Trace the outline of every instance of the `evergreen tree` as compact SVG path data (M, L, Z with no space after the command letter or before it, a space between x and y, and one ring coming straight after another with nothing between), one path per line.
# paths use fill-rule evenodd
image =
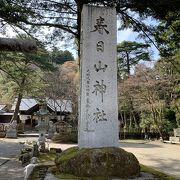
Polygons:
M166 17L166 20L161 21L157 28L155 32L155 38L160 49L160 53L162 57L172 56L176 54L178 49L180 49L180 15L180 11L178 12L173 12L169 13Z
M71 61L75 59L74 58L72 54L72 53L67 50L64 51L60 50L60 51L56 48L54 48L51 54L51 58L52 62L54 62L58 64L63 64L67 61Z
M117 14L119 15L121 22L121 28L125 28L129 27L136 31L141 31L147 36L151 34L152 27L150 27L146 24L144 24L142 20L148 17L152 17L156 19L164 20L166 16L169 12L174 12L179 11L180 7L179 0L155 0L126 0L128 1L120 0L108 0L104 1L100 0L60 0L56 1L42 0L37 1L31 0L2 0L0 3L0 22L3 28L2 31L6 27L12 26L15 31L23 30L23 31L36 37L37 38L41 38L38 36L42 35L41 40L43 39L50 43L61 40L65 37L71 38L75 37L77 40L78 47L80 46L79 39L80 41L81 18L81 12L84 4L94 5L109 6L109 7L116 6ZM51 29L45 39L44 37L44 27L52 28ZM133 13L135 13L138 15L136 19ZM67 37L66 33L70 34ZM146 33L150 31L150 34Z
M125 76L126 77L130 75L130 71L132 67L139 63L141 61L150 61L150 55L149 57L148 47L151 47L147 44L139 43L136 42L124 41L117 45L118 61L118 74L119 78L124 78L121 76Z
M4 92L0 92L4 95L6 90L7 91L12 93L11 98L17 97L17 100L15 109L14 114L11 121L16 120L17 120L20 104L22 99L24 95L33 95L37 93L41 87L41 83L40 68L44 70L52 70L54 69L52 65L47 62L47 56L42 57L42 54L38 54L34 55L18 53L13 53L1 52L0 61L0 70L3 80L1 86L1 87L6 86L6 83L9 84L13 85L13 89L11 86L12 91L8 91L8 87L4 88Z

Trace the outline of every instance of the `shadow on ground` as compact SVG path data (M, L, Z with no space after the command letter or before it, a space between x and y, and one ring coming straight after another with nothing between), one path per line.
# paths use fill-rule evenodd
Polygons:
M158 144L141 143L136 143L136 145L135 147L135 143L125 142L122 143L121 141L119 147L122 148L158 148L156 147L161 148L162 146Z

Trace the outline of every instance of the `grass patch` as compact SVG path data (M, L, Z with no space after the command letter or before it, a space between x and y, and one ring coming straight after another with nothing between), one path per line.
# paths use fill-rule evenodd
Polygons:
M40 156L39 154L38 158L41 163L44 162L53 161L54 163L54 161L57 156L56 154L48 153L40 153Z
M161 172L154 169L154 168L146 166L141 164L140 167L141 165L141 172L143 172L148 173L153 175L155 179L170 180L179 180L174 177ZM79 177L69 174L65 174L56 172L56 174L54 171L53 175L54 174L56 178L63 179L63 180L65 179L70 180L74 179L75 180L87 180L90 178L86 177ZM94 180L107 180L110 178L108 177L92 177L89 179Z
M79 153L80 153L81 149L80 151L78 147L73 147L71 148L70 148L66 150L61 153L57 160L61 162L61 163L68 160L72 158Z
M70 174L56 174L55 177L61 179L80 179L80 178Z
M165 180L177 180L175 177L171 176L156 170L154 168L150 167L140 164L141 170L141 172L144 172L149 173L155 176L155 178L157 178Z
M111 179L108 177L79 177L69 174L64 174L60 173L62 174L56 174L55 177L59 179L66 180L64 179L71 180L107 180Z
M58 157L56 162L58 162L58 161L62 163L69 160L70 159L77 156L78 155L80 155L84 153L85 151L87 155L95 150L98 151L105 152L109 153L107 152L111 151L112 148L107 147L109 148L83 148L81 149L77 147L72 147L70 148L69 148L61 153L59 157Z

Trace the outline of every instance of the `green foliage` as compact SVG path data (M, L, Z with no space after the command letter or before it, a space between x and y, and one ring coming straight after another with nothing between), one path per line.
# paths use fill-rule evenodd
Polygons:
M7 95L11 98L13 98L19 94L20 92L24 95L32 95L37 93L40 87L41 88L42 87L41 80L41 74L42 74L39 68L33 63L34 59L29 57L31 56L30 55L26 55L19 53L1 53L1 62L0 67L1 73L1 77L3 81L1 81L2 92L2 97L7 96ZM42 66L40 67L45 67L45 63L40 65ZM40 63L36 61L37 64Z
M177 127L176 114L176 113L173 108L165 108L164 111L164 118L168 120L169 122L169 131L174 130L172 129Z
M155 37L157 42L160 49L161 56L167 57L168 56L173 56L177 51L180 47L180 11L176 12L174 12L168 13L165 20L161 21L159 25L158 25L155 33Z
M151 115L143 112L140 114L141 121L140 123L140 127L145 128L151 128L149 127L153 128L153 123L154 125L153 120L153 119Z
M63 64L67 61L71 61L75 59L74 58L72 54L72 53L67 50L64 51L60 50L60 51L56 48L54 48L51 54L51 58L52 62L55 62L57 64Z
M72 132L62 131L64 132L60 132L60 133L55 135L52 140L57 143L77 143L77 138L78 140L77 135L77 131L70 131Z
M162 118L160 117L156 119L156 123L154 120L153 114L151 112L147 113L149 112L142 112L140 116L141 117L140 122L140 127L145 128L147 128L152 131L157 132L159 127L161 131L164 135L164 133L167 134L171 131L176 127L176 122L173 121L173 119L168 119L168 114L169 116L171 115L167 113L169 112L164 112L163 115L164 117Z
M44 41L47 43L51 42L52 43L57 44L57 42L62 41L65 37L67 44L71 38L78 38L78 44L80 39L81 19L81 12L84 4L105 6L105 7L109 6L110 7L116 5L116 10L119 17L121 21L121 28L127 28L129 27L136 31L140 32L141 31L147 35L152 35L151 31L153 28L144 23L143 24L143 19L150 17L160 20L166 20L166 16L171 12L176 12L180 9L178 0L171 1L153 0L126 0L128 1L120 0L108 0L104 1L100 0L84 0L86 1L78 0L72 0L50 1L46 0L42 1L26 0L21 1L17 0L2 0L0 3L0 17L1 23L3 27L2 31L10 26L7 25L13 26L14 30L18 32L19 28L35 37ZM46 38L44 38L44 26L52 29L46 34ZM133 16L135 12L138 16Z

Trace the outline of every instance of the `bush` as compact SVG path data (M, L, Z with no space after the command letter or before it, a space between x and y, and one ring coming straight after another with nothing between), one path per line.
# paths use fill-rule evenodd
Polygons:
M53 136L55 137L52 138L52 142L53 141L57 143L77 143L77 133L78 135L77 131L73 131L69 132L65 131L61 131L61 132Z

